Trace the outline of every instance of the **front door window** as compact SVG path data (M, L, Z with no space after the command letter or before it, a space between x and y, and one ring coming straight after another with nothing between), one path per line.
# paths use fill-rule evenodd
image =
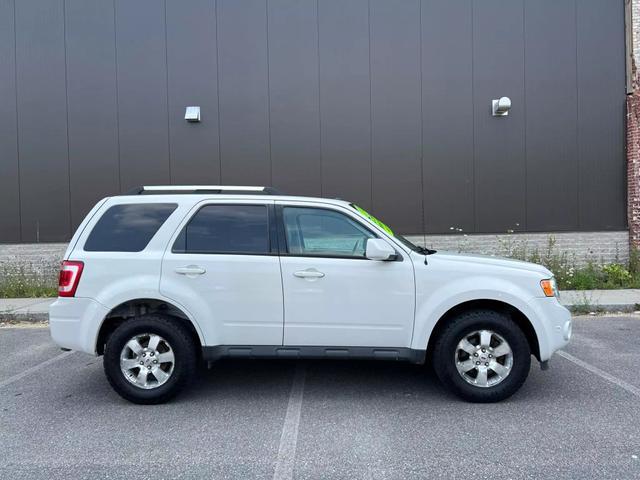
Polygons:
M374 234L354 220L341 213L327 209L296 207L284 207L283 215L288 251L290 255L357 258L364 258L367 238L375 238Z

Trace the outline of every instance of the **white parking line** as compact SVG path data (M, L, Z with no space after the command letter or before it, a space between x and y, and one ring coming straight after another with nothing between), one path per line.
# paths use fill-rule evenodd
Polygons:
M296 368L282 431L279 447L276 466L273 478L275 480L289 480L293 478L293 471L295 460L298 433L301 411L305 380L305 364L299 363Z
M73 351L67 351L58 355L19 373L0 382L0 388L4 387L13 383L47 366L65 358L73 354Z
M557 354L579 366L622 388L632 394L636 396L640 397L640 388L632 385L610 374L575 357L563 351L558 351Z

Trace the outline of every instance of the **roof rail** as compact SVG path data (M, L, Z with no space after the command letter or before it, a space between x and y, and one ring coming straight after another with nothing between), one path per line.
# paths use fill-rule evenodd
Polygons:
M163 194L240 194L271 195L283 195L285 194L272 187L258 186L230 186L208 185L167 185L163 186L139 186L123 194L124 195L140 195Z

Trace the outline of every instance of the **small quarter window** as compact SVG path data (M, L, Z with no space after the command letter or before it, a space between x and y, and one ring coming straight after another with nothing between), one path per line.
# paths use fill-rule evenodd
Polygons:
M328 256L364 258L367 238L376 238L374 234L354 220L343 214L332 210L315 208L304 208L284 207L283 214L288 250L289 254L295 255Z
M147 204L131 204L115 205L109 208L97 222L86 241L84 247L84 251L125 252L138 252L144 250L152 238L167 219L176 208L177 204L153 203Z
M178 236L172 250L175 253L232 254L269 254L269 246L268 211L265 205L208 205L201 208L193 217Z

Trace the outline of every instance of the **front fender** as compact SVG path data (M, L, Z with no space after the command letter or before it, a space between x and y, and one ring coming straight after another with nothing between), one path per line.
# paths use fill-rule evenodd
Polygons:
M548 336L545 325L539 317L532 305L533 295L512 282L485 276L472 276L446 283L429 292L416 292L416 318L412 340L412 349L425 349L437 323L449 310L463 303L476 300L492 300L502 302L519 310L530 322L537 336L542 359L550 356L549 347L546 340Z

